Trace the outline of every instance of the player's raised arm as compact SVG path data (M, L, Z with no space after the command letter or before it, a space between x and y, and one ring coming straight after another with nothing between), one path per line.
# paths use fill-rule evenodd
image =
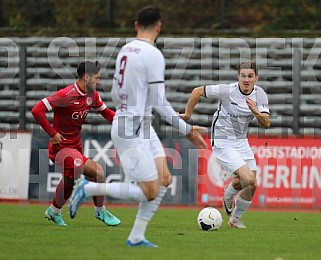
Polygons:
M247 97L246 102L249 108L256 118L258 122L258 124L262 127L266 129L269 128L271 124L270 115L267 111L260 112L257 106L256 102L249 98L248 99Z
M271 122L270 115L268 112L260 112L256 105L256 102L249 98L247 98L246 101L246 103L251 111L252 111L253 115L256 117L258 124L262 127L266 129L270 127L271 126Z
M202 86L194 88L192 92L186 105L185 112L186 113L180 114L179 114L181 118L185 120L189 120L191 117L195 107L197 103L198 103L201 96L204 96L204 86Z

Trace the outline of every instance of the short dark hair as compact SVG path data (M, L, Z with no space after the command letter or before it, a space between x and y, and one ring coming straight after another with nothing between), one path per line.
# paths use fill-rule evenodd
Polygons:
M85 74L91 75L96 74L100 71L101 67L101 66L98 61L93 62L89 61L85 61L80 63L77 69L78 78L82 78Z
M148 6L146 6L137 11L135 18L135 21L137 21L139 25L146 27L156 24L156 22L160 21L161 20L160 9L154 6L150 5Z
M256 75L258 75L258 69L255 61L249 61L245 62L239 63L241 64L237 66L237 70L238 74L240 74L240 70L243 69L253 69Z

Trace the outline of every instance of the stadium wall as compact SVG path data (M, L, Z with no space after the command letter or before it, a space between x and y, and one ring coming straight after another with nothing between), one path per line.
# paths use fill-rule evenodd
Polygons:
M321 74L321 61L319 57L321 52L321 38L158 38L157 45L164 54L166 63L165 77L167 89L166 94L176 111L183 112L186 103L193 88L201 85L233 82L237 80L235 68L241 61L252 59L257 61L259 69L259 79L258 83L267 93L269 98L272 121L272 127L266 132L283 136L296 135L306 135L321 136L321 122L320 118L321 92L320 86ZM52 94L57 90L75 81L75 70L79 63L86 59L92 60L97 59L102 64L100 93L103 99L109 107L114 108L110 96L110 92L115 65L115 58L121 46L133 38L91 38L79 37L75 38L65 37L50 38L44 37L16 37L14 38L0 38L0 68L1 72L0 91L0 130L7 130L19 129L26 130L33 130L39 128L30 112L31 108L41 99ZM193 118L194 123L205 126L210 127L213 113L217 107L217 100L201 99L194 111ZM106 131L110 130L104 119L90 112L83 128L90 129L95 128ZM158 118L159 131L164 131L168 126L164 118ZM253 120L250 130L250 134L259 133L260 129Z

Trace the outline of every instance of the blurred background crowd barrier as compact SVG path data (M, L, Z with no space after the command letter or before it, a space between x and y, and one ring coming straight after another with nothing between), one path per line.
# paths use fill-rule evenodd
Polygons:
M183 112L191 91L195 87L208 84L229 83L237 81L236 65L245 60L256 60L259 68L259 80L257 84L267 92L269 98L272 124L271 129L260 129L255 121L251 122L250 140L255 147L259 147L256 154L259 167L259 188L253 205L262 207L271 206L320 208L321 171L319 138L321 134L321 88L319 82L321 78L321 38L188 38L158 38L157 45L165 56L167 96L176 111ZM121 46L132 39L124 38L14 37L16 38L0 38L0 199L29 199L43 201L50 200L61 176L48 161L46 149L48 138L35 121L30 112L36 102L75 81L75 72L79 63L84 60L97 60L102 64L100 93L104 101L111 109L115 109L110 97L111 88L116 56ZM211 150L196 152L185 139L176 137L176 133L160 116L155 113L154 125L168 151L170 167L176 177L172 187L165 198L165 202L177 205L220 205L223 188L225 182L224 173L213 160ZM118 181L122 179L122 173L108 134L111 126L100 114L89 113L84 128L83 144L89 156L98 160L105 168L108 181ZM212 116L217 107L217 100L202 99L195 109L191 123L206 126L208 131L204 136L209 137ZM280 151L284 156L276 155L275 150ZM52 119L52 113L47 116ZM111 156L111 161L105 160Z
M285 136L294 135L306 135L321 136L321 112L319 108L321 103L321 60L319 56L321 52L321 38L164 38L159 38L157 44L164 54L166 61L166 73L167 97L178 112L182 112L193 88L202 85L208 84L229 83L237 81L236 65L245 60L256 60L259 68L259 80L257 84L268 93L273 126L268 130L261 130L254 121L249 134L273 134ZM115 64L115 58L121 46L131 38L43 38L32 37L28 38L0 38L0 130L33 130L38 127L29 111L37 101L74 82L76 69L79 63L84 60L99 60L102 65L102 85L100 91L102 97L108 106L114 108L109 94L111 87ZM217 107L216 101L204 99L197 105L193 119L193 123L210 127L213 113ZM84 128L90 130L109 130L110 126L105 124L105 120L99 115L91 113L88 117ZM154 123L158 131L166 131L167 127L165 120L161 118Z

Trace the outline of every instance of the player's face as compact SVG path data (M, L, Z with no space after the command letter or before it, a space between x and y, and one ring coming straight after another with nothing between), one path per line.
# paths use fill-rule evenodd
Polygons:
M96 73L98 74L89 75L85 75L87 76L86 79L86 91L90 93L94 92L96 89L99 84L100 86L100 73Z
M258 79L258 77L253 69L241 69L239 74L238 77L240 87L242 92L247 94L252 92L253 89L255 84Z

